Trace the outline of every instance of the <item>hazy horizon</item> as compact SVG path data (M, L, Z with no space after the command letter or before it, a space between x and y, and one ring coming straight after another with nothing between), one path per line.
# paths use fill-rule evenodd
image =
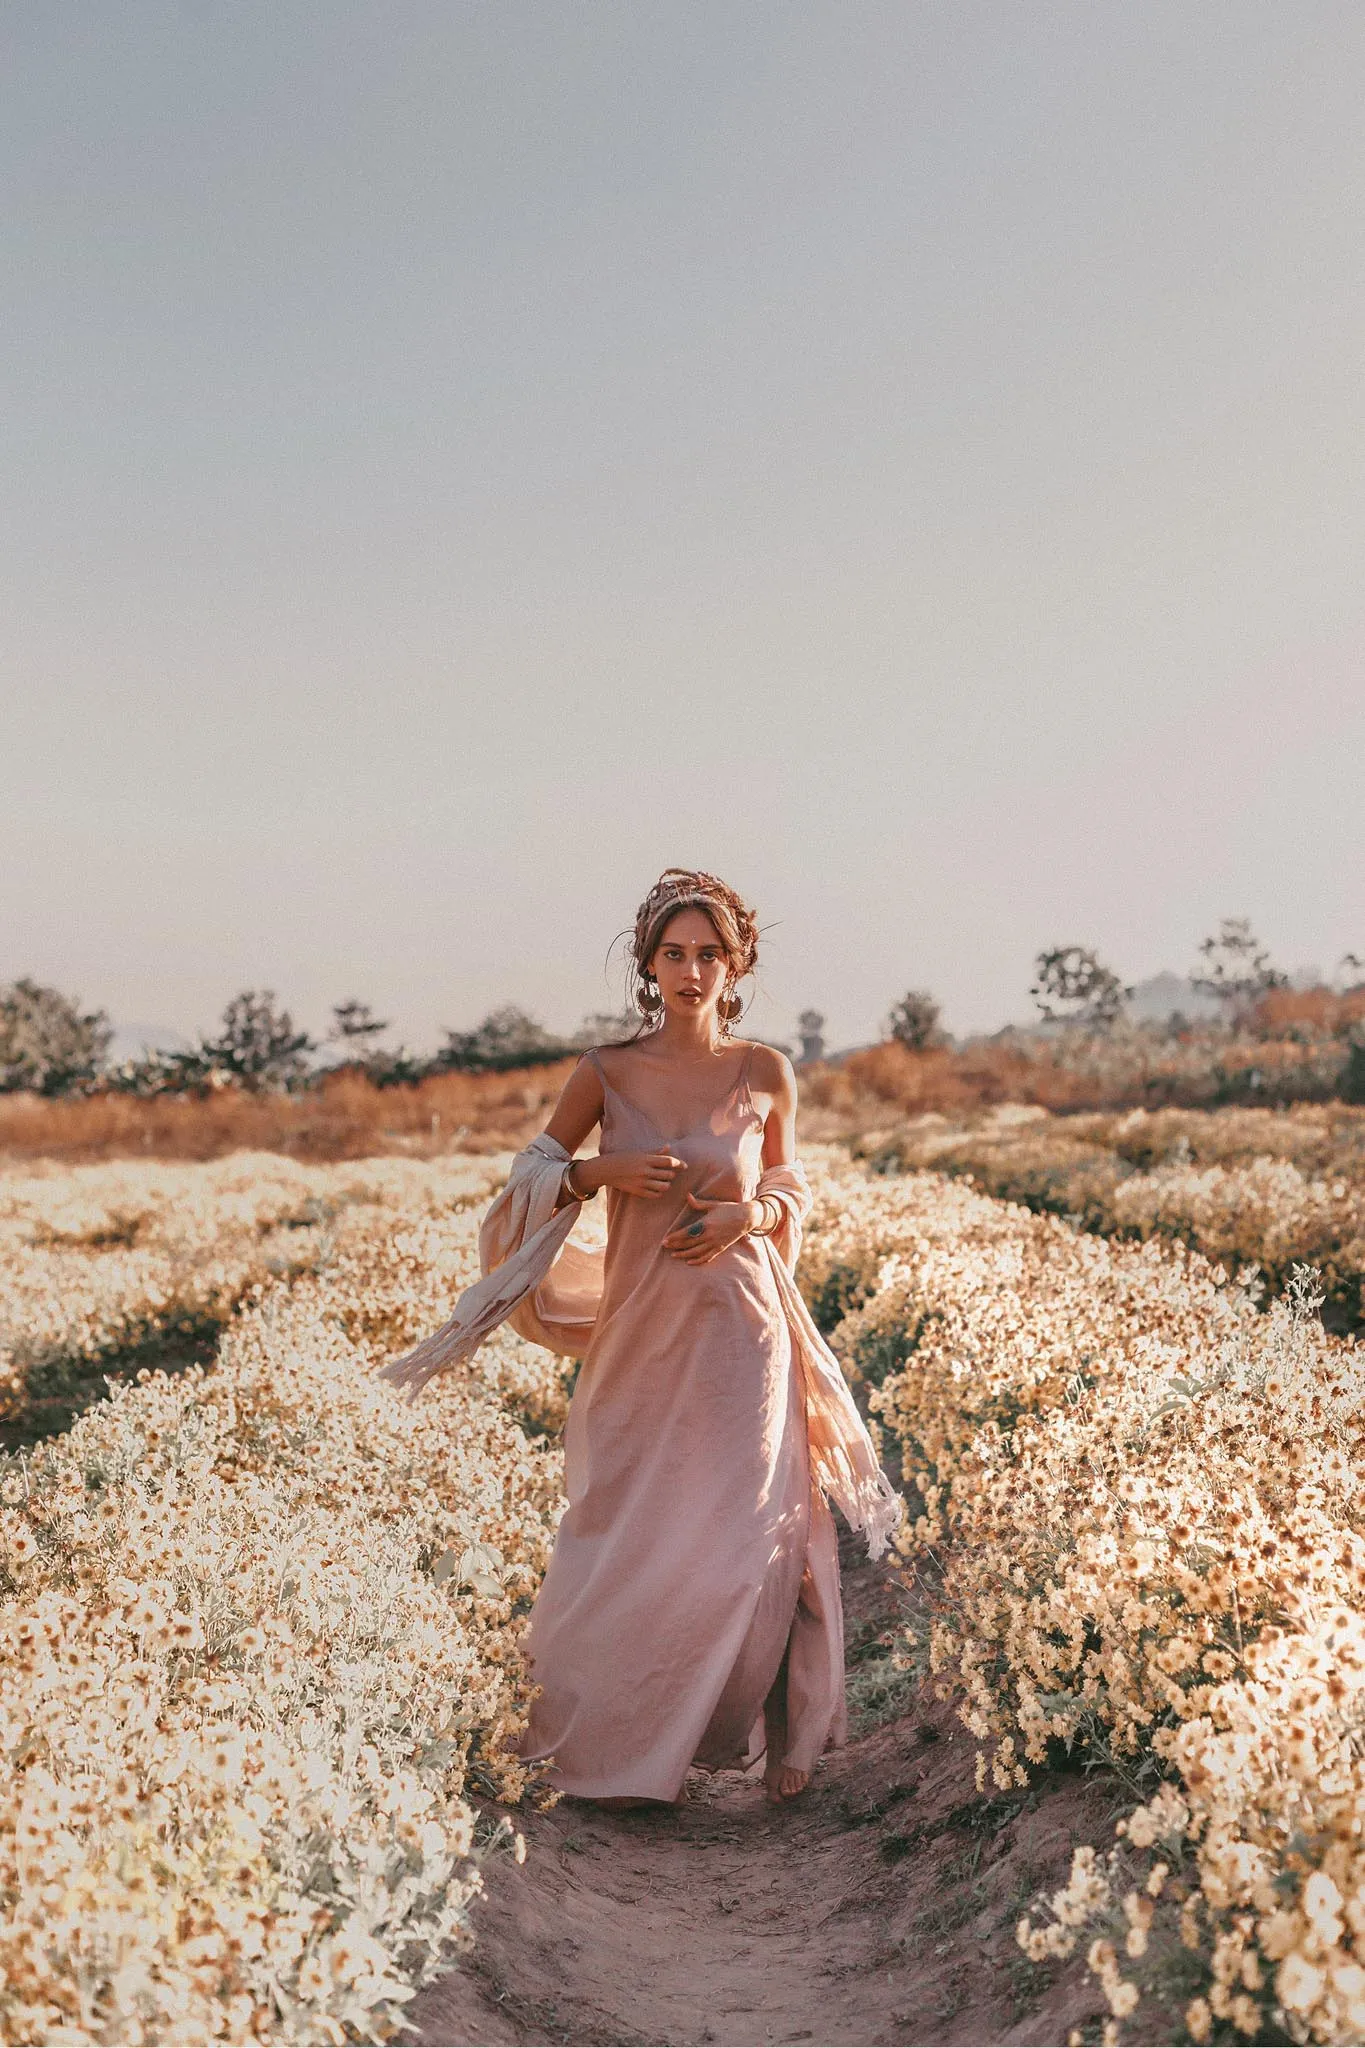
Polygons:
M1028 1016L1032 957L1048 944L1091 943L1129 981L1187 971L1220 918L1246 914L1283 968L1365 952L1359 792L1365 725L1365 152L1358 113L1365 16L1355 5L865 5L387 4L79 7L57 0L0 24L5 378L0 982L29 973L123 1019L197 1033L240 987L268 987L315 1033L341 998L367 999L415 1047L511 1001L561 1030L618 999L602 957L663 865L703 864L740 887L767 928L753 1030L787 1040L804 1006L825 1012L831 1044L866 1041L906 987L930 988L959 1034Z

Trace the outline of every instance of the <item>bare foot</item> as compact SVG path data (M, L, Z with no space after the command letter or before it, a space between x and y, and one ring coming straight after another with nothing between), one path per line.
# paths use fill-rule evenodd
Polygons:
M782 1664L764 1705L765 1740L767 1757L763 1780L769 1803L779 1806L802 1792L809 1783L809 1774L778 1762L787 1743L787 1657L784 1653Z
M786 1765L769 1764L764 1773L764 1784L768 1802L780 1806L805 1790L809 1782L809 1774Z

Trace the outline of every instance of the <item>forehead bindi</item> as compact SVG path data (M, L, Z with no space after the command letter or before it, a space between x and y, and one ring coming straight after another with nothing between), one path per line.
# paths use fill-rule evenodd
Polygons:
M686 950L723 949L721 940L709 918L699 910L689 909L674 916L664 928L658 943L662 947L680 947Z

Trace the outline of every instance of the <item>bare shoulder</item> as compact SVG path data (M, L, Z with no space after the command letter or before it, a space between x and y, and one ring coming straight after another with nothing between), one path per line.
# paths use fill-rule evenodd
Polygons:
M603 1115L604 1099L601 1077L592 1059L585 1054L577 1063L565 1083L552 1115L546 1126L546 1133L573 1152Z
M795 1097L796 1081L792 1063L786 1052L754 1040L750 1066L750 1082L753 1089L780 1101Z
M630 1042L604 1045L594 1048L590 1057L586 1053L583 1062L591 1067L595 1061L598 1068L614 1081L622 1076L630 1067L635 1049Z

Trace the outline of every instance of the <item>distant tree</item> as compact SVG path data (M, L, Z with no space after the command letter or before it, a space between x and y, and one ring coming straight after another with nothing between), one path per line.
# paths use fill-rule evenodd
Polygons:
M252 1091L281 1091L296 1086L309 1074L306 1054L316 1048L306 1031L296 1029L288 1011L277 1008L274 990L240 992L224 1008L218 1037L203 1040L194 1057L199 1064L226 1074Z
M1035 980L1029 990L1042 1016L1049 1021L1060 1022L1093 1030L1107 1030L1116 1022L1132 992L1090 947L1071 945L1042 951L1035 959Z
M800 1015L798 1022L798 1032L800 1040L800 1059L803 1064L822 1060L825 1050L824 1030L826 1019L823 1014L813 1009L806 1009Z
M1216 933L1202 940L1198 949L1205 963L1205 971L1192 977L1192 986L1217 998L1230 1022L1243 1022L1259 1000L1273 989L1288 987L1288 977L1271 964L1268 953L1253 933L1246 917L1223 918Z
M941 1036L939 1028L941 1009L936 999L926 990L910 990L898 1001L890 1012L886 1027L892 1039L911 1050L923 1050L937 1042Z
M145 1049L140 1057L128 1059L101 1074L101 1086L111 1092L131 1094L146 1098L185 1093L205 1094L226 1078L221 1069L205 1054L202 1042L199 1047L179 1050Z
M571 1042L553 1037L534 1017L510 1004L490 1013L470 1032L445 1031L446 1042L434 1062L440 1068L473 1071L548 1063L578 1049Z
M440 1059L433 1060L411 1052L402 1045L392 1051L376 1046L367 1049L363 1061L363 1069L368 1081L380 1088L416 1084L433 1072L441 1071Z
M375 1019L370 1005L355 999L348 999L333 1006L332 1012L334 1023L327 1035L329 1039L341 1043L349 1051L368 1052L372 1041L390 1028L388 1022Z
M1348 1027L1346 1064L1339 1083L1339 1093L1345 1102L1365 1105L1365 1025L1357 1021ZM1342 994L1352 996L1365 992L1365 959L1348 950L1342 957L1338 967L1338 978Z
M1365 1037L1356 1033L1348 1041L1346 1062L1339 1084L1339 1091L1342 1101L1354 1104L1365 1104Z
M0 989L0 1091L32 1090L47 1095L56 1095L91 1083L101 1070L112 1034L105 1012L82 1013L78 1001L25 977Z
M328 1040L339 1045L342 1053L340 1066L358 1068L373 1085L381 1088L416 1084L436 1068L436 1063L401 1046L385 1049L375 1041L391 1027L389 1021L377 1019L368 1003L351 998L332 1007L333 1024L327 1034Z
M618 1012L599 1012L586 1015L573 1038L574 1047L583 1049L623 1042L635 1035L642 1021L640 1012L628 1007Z

